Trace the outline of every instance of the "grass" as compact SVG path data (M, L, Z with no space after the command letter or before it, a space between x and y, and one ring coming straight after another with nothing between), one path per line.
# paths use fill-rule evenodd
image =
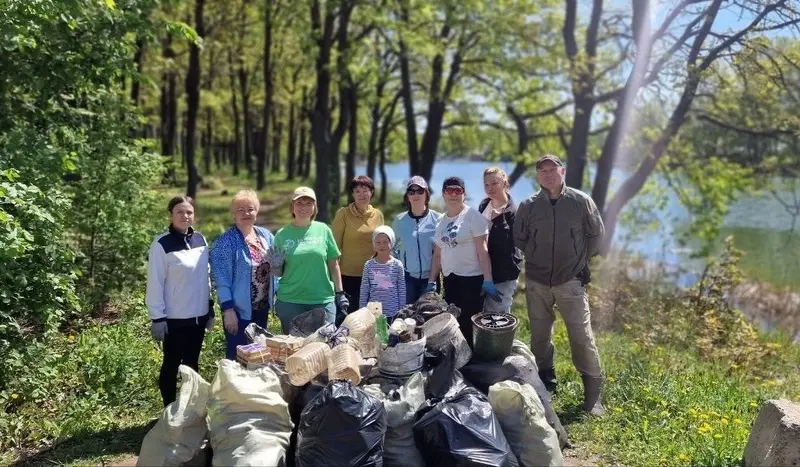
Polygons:
M601 419L587 418L580 409L583 387L571 362L566 330L559 319L555 328L556 366L560 382L555 406L583 464L591 462L607 465L737 465L759 406L768 399L781 397L800 401L800 347L776 336L758 336L762 345L773 350L771 357L760 360L757 367L736 367L724 360L704 358L699 350L676 340L651 338L652 330L665 325L682 332L686 324L670 315L658 320L661 305L642 293L618 311L620 318L611 320L596 309L593 316L606 323L620 322L624 325L600 330L597 335L604 371L608 377L604 400L608 414ZM75 334L61 334L19 359L18 378L0 394L0 405L8 409L0 414L0 465L10 464L27 454L26 465L103 465L136 453L150 423L162 411L156 383L161 354L151 341L141 292L117 299L118 312L113 322L98 323ZM199 191L197 212L198 229L213 240L231 224L228 204L235 191L251 184L245 179L218 174L216 187ZM261 221L272 228L289 223L288 195L296 185L271 176L264 191L258 194L262 200ZM207 335L201 357L201 375L210 381L214 378L216 359L224 355L223 335L218 331ZM530 336L522 291L515 296L514 312L521 320L518 336L525 341ZM399 209L399 196L393 193L387 206L380 206L389 220ZM34 364L24 360L39 352L43 357ZM160 188L165 200L178 190Z

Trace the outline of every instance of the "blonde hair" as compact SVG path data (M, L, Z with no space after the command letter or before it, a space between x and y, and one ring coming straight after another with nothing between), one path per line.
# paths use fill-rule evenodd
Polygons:
M234 212L237 205L242 202L249 202L253 204L258 211L260 207L260 202L258 198L257 193L252 190L246 189L240 191L235 194L231 202L230 206L231 212Z
M484 178L491 175L497 176L499 178L504 181L504 188L507 195L510 195L510 189L509 191L510 186L509 179L507 175L501 168L497 167L490 167L485 169L483 173Z

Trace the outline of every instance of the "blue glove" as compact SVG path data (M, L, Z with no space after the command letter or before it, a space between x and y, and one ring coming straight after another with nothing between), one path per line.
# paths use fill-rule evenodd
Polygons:
M341 314L348 315L349 301L344 291L340 292L337 292L335 298L335 304L338 312L343 313Z
M164 342L165 338L168 333L168 326L166 320L160 321L151 321L151 335L153 339L157 342Z
M483 291L491 298L498 303L502 301L502 295L496 288L495 284L490 280L484 280L482 287Z
M434 292L436 289L436 282L428 282L427 286L426 287L423 292L423 293Z

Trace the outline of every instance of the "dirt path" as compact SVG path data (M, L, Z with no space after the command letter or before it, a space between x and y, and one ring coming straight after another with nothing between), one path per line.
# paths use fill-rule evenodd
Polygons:
M287 188L283 188L260 200L260 206L258 216L256 220L256 225L264 226L274 233L276 230L284 225L284 220L290 217L289 206L293 189Z

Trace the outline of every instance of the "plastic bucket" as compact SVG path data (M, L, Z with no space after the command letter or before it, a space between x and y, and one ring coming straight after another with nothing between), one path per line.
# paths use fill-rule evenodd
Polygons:
M459 369L468 363L472 356L472 352L465 338L461 332L457 319L451 314L445 312L430 319L423 324L423 330L427 339L427 347L431 349L439 351L449 343L452 343L456 350L456 369Z
M473 351L475 359L481 361L500 361L504 359L511 353L518 321L513 315L507 313L485 312L472 316L473 330Z
M378 357L378 366L381 374L392 377L406 377L421 370L424 358L424 352L427 341L425 335L414 341L403 343L399 343L392 347L386 347L382 349Z

